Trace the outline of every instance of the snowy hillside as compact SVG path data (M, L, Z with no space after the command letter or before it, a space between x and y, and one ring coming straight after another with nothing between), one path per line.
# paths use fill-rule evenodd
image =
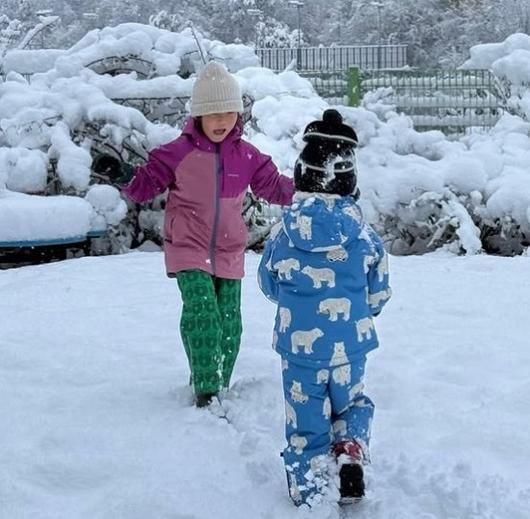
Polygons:
M231 424L191 405L186 362L178 334L179 298L175 282L164 277L161 253L136 253L118 256L91 258L0 272L0 409L2 437L0 444L0 518L5 519L237 519L338 518L338 513L330 503L314 513L294 509L288 498L280 454L283 444L283 409L279 360L270 347L274 309L258 292L255 276L259 256L248 254L243 298L245 333L232 389L225 402ZM394 298L378 321L382 347L369 356L367 392L377 403L372 446L373 465L368 474L369 492L366 501L343 516L361 519L526 519L530 508L530 485L528 421L530 410L528 368L530 364L528 309L530 304L529 257L505 258L482 256L456 257L439 253L420 257L393 257L391 263Z

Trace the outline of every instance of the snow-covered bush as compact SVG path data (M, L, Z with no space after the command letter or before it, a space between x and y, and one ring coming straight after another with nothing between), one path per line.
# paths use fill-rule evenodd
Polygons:
M91 232L107 231L107 236L97 239L94 251L99 253L118 252L147 240L161 243L161 224L163 204L158 200L141 208L130 202L127 217L124 202L117 203L118 192L106 185L113 180L91 172L92 158L99 152L110 153L131 165L145 161L149 150L176 137L184 120L193 80L183 77L200 65L201 57L195 37L190 28L178 34L136 23L90 32L71 48L64 51L9 51L0 62L7 75L0 87L0 188L25 193L38 193L47 197L48 205L53 204L53 195L64 194L81 198L92 205ZM201 39L200 49L208 59L216 58L235 71L247 66L246 72L238 76L245 94L244 104L250 112L244 117L250 118L252 97L279 96L292 92L296 95L314 96L310 84L292 72L278 75L254 67L259 61L251 49L241 45L224 45L219 42ZM42 227L26 218L26 238L42 239ZM256 72L268 75L267 81L256 77Z
M107 227L107 235L96 242L93 253L119 252L131 247L161 245L164 196L143 206L121 203L109 179L90 171L94 154L104 151L132 164L144 162L148 151L179 136L194 78L188 72L201 64L197 44L189 29L178 33L140 24L127 24L90 32L72 48L62 51L39 51L40 62L48 63L48 70L39 69L35 51L7 53L1 65L10 72L0 87L0 190L14 192L77 197L91 207L90 229L94 231ZM447 246L453 252L473 254L482 251L506 255L522 253L530 244L530 173L527 167L530 157L530 124L524 120L525 112L504 115L491 131L449 140L440 132L417 133L409 117L397 114L384 90L368 95L360 108L339 107L346 121L355 128L359 137L358 160L362 208L367 219L381 233L389 250L397 254L417 254ZM230 65L248 100L253 100L251 121L245 126L246 138L264 152L270 154L280 170L290 176L297 155L303 147L302 130L328 106L307 81L292 71L277 73L256 66L253 50L241 45L225 45L202 38L203 52ZM259 247L274 216L259 202L249 197L245 212L251 231L251 245ZM473 67L490 60L493 68L504 66L506 77L511 78L510 56L527 43L524 38L516 37L518 48L499 51L488 46L472 49ZM522 74L516 54L513 73L518 70L519 100L524 102L530 77ZM20 74L35 71L29 80Z

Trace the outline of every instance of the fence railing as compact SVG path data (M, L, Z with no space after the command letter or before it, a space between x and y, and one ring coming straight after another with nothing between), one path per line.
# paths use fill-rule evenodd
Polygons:
M503 114L506 103L506 99L502 86L494 75L487 69L449 70L437 70L365 71L361 74L360 88L361 94L384 87L392 89L389 101L396 106L397 111L405 113L413 120L416 129L420 130L437 128L447 133L460 132L470 127L487 128L493 126Z
M346 70L352 67L357 67L365 69L399 68L407 66L407 45L401 44L394 45L367 45L324 47L278 48L260 48L256 51L261 61L262 66L278 71L283 70L294 62L298 71L306 71L310 70L329 71Z
M354 67L347 72L341 71L306 72L302 74L311 81L317 93L331 103L358 106L362 98L366 93L382 88L390 89L385 97L388 103L394 105L397 111L410 116L417 130L439 129L447 133L460 133L471 127L486 128L492 127L504 112L506 97L502 86L494 75L488 70L479 69L467 70L362 70Z
M331 104L342 105L346 105L350 104L349 99L349 95L348 78L349 72L341 70L335 71L312 72L308 71L304 72L297 72L303 77L310 81L313 87L319 96L325 98Z

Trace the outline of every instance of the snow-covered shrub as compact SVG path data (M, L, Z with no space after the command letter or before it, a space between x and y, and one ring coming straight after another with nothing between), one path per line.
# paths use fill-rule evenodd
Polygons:
M144 162L150 149L177 138L186 114L186 106L194 79L178 75L185 56L198 56L195 40L188 29L176 34L150 26L128 24L89 33L70 49L48 55L49 70L33 74L30 81L17 72L36 66L35 52L19 53L14 61L8 52L2 66L12 69L0 87L0 190L78 197L92 210L91 229L95 232L106 226L107 234L94 242L93 253L118 252L147 243L149 248L160 246L165 196L141 206L132 203L120 204L110 178L91 172L91 162L96 153L107 152L132 165ZM507 255L520 253L527 248L530 234L530 170L530 125L521 116L505 114L491 131L449 140L438 131L417 133L410 118L396 113L384 89L366 96L360 108L339 107L346 122L354 127L359 137L358 159L360 202L366 219L380 232L391 251L397 254L425 253L444 246L457 253L488 252ZM255 66L238 68L248 64L249 48L201 40L209 56L216 53L234 67L252 117L245 128L246 139L271 156L280 171L290 176L296 159L304 144L302 137L304 128L329 105L315 93L310 83L292 71L277 73ZM278 213L249 196L244 215L251 230L249 244L258 249Z
M461 68L482 68L492 70L502 86L503 91L507 98L506 104L511 113L526 119L530 119L530 69L529 65L530 51L530 36L520 33L511 35L502 42L477 45L470 49L470 58L463 64Z
M96 239L93 251L99 253L119 252L131 246L140 246L145 240L161 244L161 223L163 216L163 201L157 200L141 208L129 202L126 216L125 203L117 204L117 192L107 185L113 180L91 171L92 158L99 153L109 153L132 165L143 163L147 157L148 151L177 137L186 116L186 107L194 80L179 76L180 66L198 63L200 56L195 38L189 28L177 34L136 23L90 32L71 48L64 51L11 51L3 58L2 66L8 73L0 88L0 187L27 193L40 193L47 196L62 194L83 198L93 205L92 232L107 231L107 236ZM253 99L289 94L304 95L319 101L308 82L292 72L276 75L270 71L252 68L258 63L253 50L241 45L227 45L203 39L200 45L207 56L219 59L236 71L243 66L253 65L238 77L244 92L245 120L250 119ZM293 153L286 139L284 148L291 160ZM17 72L32 72L31 81ZM249 126L249 132L259 138L260 133ZM48 68L41 68L43 62Z
M106 185L94 185L88 191L85 198L94 208L94 217L92 227L96 229L105 229L109 225L114 226L119 224L125 216L127 211L126 203L122 199L118 190L112 186Z
M48 159L45 153L39 150L28 149L20 146L16 146L11 148L4 147L0 147L0 189L4 187L13 191L29 193L39 193L45 191L47 182L47 173Z
M451 191L447 190L443 193L426 192L407 204L399 204L395 215L387 215L383 221L374 223L374 227L378 229L389 251L394 254L412 254L430 252L443 246L456 253L475 254L481 250L480 232L476 227L462 202Z

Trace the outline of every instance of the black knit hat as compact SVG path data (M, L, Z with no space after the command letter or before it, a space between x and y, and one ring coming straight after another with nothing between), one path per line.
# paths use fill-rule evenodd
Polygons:
M322 121L311 122L304 131L303 140L307 143L296 162L294 170L294 182L296 191L337 194L343 196L351 195L355 192L357 180L356 175L355 151L358 141L357 136L353 128L343 123L343 118L337 110L329 109L323 113Z

